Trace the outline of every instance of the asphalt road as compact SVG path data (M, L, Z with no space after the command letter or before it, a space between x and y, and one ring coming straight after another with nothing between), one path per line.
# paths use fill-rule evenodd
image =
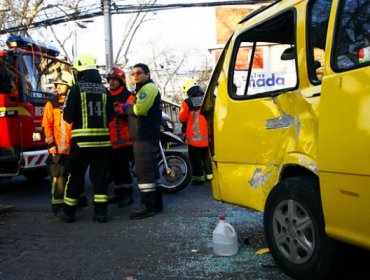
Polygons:
M10 180L0 181L0 205L13 205L15 209L0 217L0 279L12 280L29 279L114 279L118 280L176 279L289 279L276 266L269 253L257 254L256 252L266 247L263 236L262 215L242 208L221 203L213 200L210 184L198 185L190 185L178 194L165 194L165 209L161 214L141 220L128 220L128 214L136 205L121 209L114 205L109 205L109 221L105 225L92 221L93 207L81 208L77 213L75 223L65 224L51 213L49 203L49 179L37 184L31 184L22 177ZM239 250L236 255L229 257L219 257L214 255L212 249L212 233L220 215L225 215L228 222L235 226L238 236ZM92 187L88 181L87 187L88 197L92 197ZM135 196L138 203L138 191Z

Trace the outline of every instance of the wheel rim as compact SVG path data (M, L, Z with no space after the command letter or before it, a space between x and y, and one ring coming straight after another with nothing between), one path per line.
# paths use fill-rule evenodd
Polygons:
M301 264L306 262L310 259L314 252L316 241L314 225L312 220L303 206L295 200L283 200L277 207L273 217L273 233L276 244L280 252L291 262L297 264Z
M165 169L165 167L162 159L159 163L159 171L161 175L161 183L163 187L168 188L174 188L178 186L184 181L186 177L188 172L186 162L182 159L178 157L174 156L168 156L166 157L168 165L171 170L171 174L166 174Z

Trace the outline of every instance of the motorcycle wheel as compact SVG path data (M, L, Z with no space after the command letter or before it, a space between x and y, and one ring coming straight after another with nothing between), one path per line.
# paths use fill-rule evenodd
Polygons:
M161 182L162 190L167 193L176 193L180 191L186 187L190 183L192 174L191 164L187 156L180 152L172 151L166 151L165 154L168 165L171 170L167 175L164 164L163 160L160 156L158 165L161 178Z

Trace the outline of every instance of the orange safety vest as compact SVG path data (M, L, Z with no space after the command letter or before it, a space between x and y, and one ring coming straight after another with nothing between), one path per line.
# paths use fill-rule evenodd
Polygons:
M125 103L129 103L131 104L134 102L135 96L130 94L126 101L123 103L118 97L116 102L114 102L115 110L115 115L114 119L110 122L109 127L110 137L112 144L112 149L117 149L121 147L129 145L133 145L129 131L128 122L127 118L126 113L122 111L122 105ZM121 94L121 89L120 92L115 94L115 92L110 91L110 93L114 98L116 94L117 95Z
M199 147L207 147L209 143L208 142L208 127L207 122L204 116L200 112L200 107L198 104L202 97L199 96L195 97L188 98L182 103L180 112L178 117L181 122L186 123L186 143L189 145Z
M59 106L55 106L50 101L46 103L43 116L42 125L45 135L45 142L48 144L49 148L55 145L57 148L57 154L69 154L72 125L73 124L69 124L63 120L62 110Z

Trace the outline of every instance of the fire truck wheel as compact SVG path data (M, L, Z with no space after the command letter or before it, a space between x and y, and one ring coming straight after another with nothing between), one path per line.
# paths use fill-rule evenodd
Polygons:
M335 241L328 237L325 232L325 223L322 208L319 187L319 182L317 178L305 177L300 176L285 179L278 183L270 193L265 205L264 218L264 224L266 240L273 258L281 269L287 274L296 279L323 279L328 275L332 274L331 268L335 267L336 254L338 247Z
M42 167L44 168L40 168L29 170L23 170L22 175L28 179L28 180L33 181L40 181L44 179L48 174L46 167Z

